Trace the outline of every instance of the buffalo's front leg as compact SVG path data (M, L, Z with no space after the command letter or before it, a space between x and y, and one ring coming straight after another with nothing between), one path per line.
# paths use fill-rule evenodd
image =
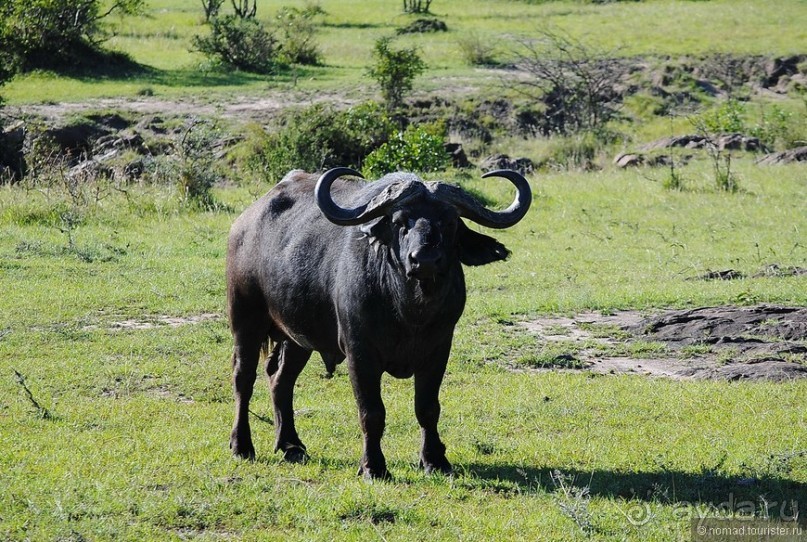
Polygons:
M421 427L422 443L420 458L421 467L428 473L437 472L448 474L452 473L452 467L445 455L446 448L440 439L437 428L440 415L439 390L444 375L447 355L426 370L414 373L415 389L415 413Z
M275 451L283 451L285 461L296 462L304 461L307 457L306 448L299 438L295 428L293 404L293 392L296 381L311 355L311 351L302 348L288 340L280 342L267 365L267 372L270 378L271 392L275 415L276 437ZM276 363L271 362L276 358Z
M246 340L242 337L237 337L232 360L233 370L233 385L235 400L235 419L230 438L230 447L233 454L237 457L245 459L254 459L255 451L251 437L251 432L248 417L249 404L253 391L260 354L260 340Z
M381 396L381 380L382 372L374 367L358 367L354 360L349 357L349 373L358 408L359 419L363 433L364 441L363 451L358 474L369 479L386 479L390 478L386 465L386 461L381 449L381 439L383 435L385 424L385 409Z

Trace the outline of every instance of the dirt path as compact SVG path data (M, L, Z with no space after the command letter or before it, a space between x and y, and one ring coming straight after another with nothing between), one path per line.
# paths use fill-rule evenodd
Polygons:
M172 99L157 97L115 98L103 98L86 100L81 102L67 102L32 104L21 106L7 106L7 114L13 118L21 118L27 116L37 116L49 125L59 124L64 118L86 112L107 110L129 112L139 115L159 115L169 117L215 117L245 121L266 122L280 114L284 109L297 106L308 106L318 103L330 103L341 106L345 106L362 101L359 97L353 98L347 97L352 93L320 92L293 90L269 90L253 95L233 95L223 99L220 94L213 98L202 96L189 96Z

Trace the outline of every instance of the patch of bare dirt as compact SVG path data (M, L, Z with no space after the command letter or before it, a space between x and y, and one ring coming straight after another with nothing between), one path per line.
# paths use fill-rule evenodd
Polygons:
M633 374L680 379L707 379L730 380L761 379L779 381L807 377L807 308L761 305L753 307L706 307L688 310L664 311L647 316L637 311L622 311L609 315L586 313L570 318L548 317L521 323L524 329L535 335L540 345L555 344L567 349L583 369L602 374Z
M81 102L68 102L29 104L20 107L8 106L8 112L11 117L36 116L49 125L59 125L65 118L93 111L106 110L127 112L139 116L158 115L170 117L212 117L265 122L275 118L284 110L290 107L306 106L318 103L331 103L338 106L345 107L359 100L347 97L342 93L322 91L317 93L293 90L267 91L258 96L248 95L237 95L221 101L213 101L205 97L186 97L174 99L168 99L156 97L122 98L106 98L92 99Z
M145 317L141 319L131 319L116 321L103 325L90 325L83 328L85 330L89 330L104 329L112 331L124 331L152 329L162 327L176 327L220 319L221 315L217 313L202 313L202 314L179 317L164 315L154 315Z

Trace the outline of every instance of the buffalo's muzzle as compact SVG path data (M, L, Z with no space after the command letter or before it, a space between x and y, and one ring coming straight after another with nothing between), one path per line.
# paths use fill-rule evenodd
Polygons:
M409 253L409 263L407 276L421 280L424 279L434 277L438 272L442 263L443 257L441 252L432 248L426 247L421 247Z

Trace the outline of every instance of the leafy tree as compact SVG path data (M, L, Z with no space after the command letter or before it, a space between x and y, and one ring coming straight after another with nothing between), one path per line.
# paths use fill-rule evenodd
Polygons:
M4 0L0 5L0 41L14 68L23 70L39 67L58 67L65 62L69 64L98 52L105 35L103 31L102 21L111 14L135 14L142 11L146 0L116 0L107 3L100 0Z
M416 48L410 48L395 50L390 47L392 39L388 37L382 37L375 42L373 54L375 62L366 73L381 86L382 95L388 110L396 110L402 106L404 97L413 87L413 79L425 71L426 65L417 52Z

